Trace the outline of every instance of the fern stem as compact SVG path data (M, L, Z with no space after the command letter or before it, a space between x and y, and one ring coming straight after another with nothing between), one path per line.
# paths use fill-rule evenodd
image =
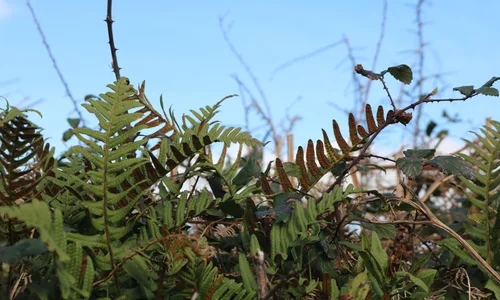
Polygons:
M111 239L110 235L108 217L107 209L108 201L108 183L107 179L108 171L108 165L109 149L108 144L109 146L109 140L107 140L104 147L104 151L103 172L104 175L103 180L103 210L104 226L106 238L106 242L112 268L113 269L115 268L114 259L111 243ZM120 290L118 281L118 277L116 273L113 274L114 281L118 296L120 296ZM106 138L109 139L109 134Z

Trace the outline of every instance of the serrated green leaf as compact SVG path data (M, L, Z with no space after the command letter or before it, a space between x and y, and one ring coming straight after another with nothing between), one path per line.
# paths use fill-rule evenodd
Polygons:
M412 159L416 159L420 158L425 159L431 159L434 155L436 151L435 149L409 149L403 152L405 156L406 157Z
M491 87L482 87L476 90L476 92L477 92L484 95L489 96L494 96L498 97L499 96L499 92L498 89Z
M454 86L453 91L457 91L461 93L462 95L466 96L470 96L474 91L474 86L470 85L472 86L465 86L455 87Z
M396 165L406 176L411 177L415 177L421 174L423 169L423 159L420 158L416 159L412 159L404 157L403 157L396 159Z
M482 87L491 87L495 81L500 80L500 77L492 77L490 80L485 83Z
M460 158L452 156L438 156L428 161L424 164L434 167L440 168L441 172L442 172L448 175L453 174L453 175L462 176L471 180L475 179L476 171L473 166L466 161Z
M411 69L408 65L402 64L401 65L390 67L387 70L394 78L404 83L405 84L410 84L413 78L412 70Z

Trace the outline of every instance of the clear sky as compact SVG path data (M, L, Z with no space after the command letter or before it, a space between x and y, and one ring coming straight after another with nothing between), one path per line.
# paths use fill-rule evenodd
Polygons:
M285 109L300 96L301 100L289 111L302 117L295 130L296 145L306 143L308 138L319 139L322 127L331 133L331 120L336 118L346 131L347 116L329 103L346 108L352 107L352 70L344 44L278 72L271 78L273 71L287 61L347 37L353 47L357 62L369 67L379 38L383 1L283 1L115 1L113 13L115 38L122 75L129 77L133 83L147 82L146 91L151 102L159 108L159 97L162 93L166 104L180 114L207 104L213 104L226 95L239 93L238 87L231 75L236 74L256 93L250 79L223 39L218 22L219 17L224 16L226 24L232 24L229 36L260 82L269 100L274 118L278 121L285 116ZM426 49L426 74L448 72L443 82L428 81L427 92L438 86L442 97L461 96L451 91L452 86L481 85L493 76L500 76L499 1L436 0L423 6L424 40L429 43ZM35 107L45 116L41 120L34 116L33 121L44 128L50 143L61 150L66 148L61 141L63 131L69 128L65 118L74 117L72 104L51 63L25 1L19 0L0 0L0 95L5 96L12 105L25 105L42 99ZM114 81L105 25L106 1L51 1L31 0L32 4L53 53L74 97L81 102L85 95L107 92L106 85ZM412 65L416 58L408 50L417 49L417 39L412 30L416 30L414 0L388 0L386 28L377 70L403 63ZM424 109L426 122L431 118L440 124L442 110L446 109L452 115L456 113L469 122L453 127L452 133L455 138L466 136L466 131L482 126L486 117L500 119L499 98L480 96L470 101L427 105ZM224 104L219 119L229 125L244 125L241 99L233 98ZM382 103L389 110L388 102L379 84L374 81L370 102L376 105ZM399 85L390 77L390 88L395 92L399 90ZM385 141L392 140L390 132L385 135ZM93 119L86 114L88 122Z

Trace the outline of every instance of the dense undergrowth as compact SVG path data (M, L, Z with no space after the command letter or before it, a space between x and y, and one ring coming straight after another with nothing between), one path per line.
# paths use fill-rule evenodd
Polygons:
M177 119L171 111L159 113L146 98L144 84L136 89L123 76L104 94L87 100L83 107L98 120L98 129L78 128L79 120L70 119L71 132L81 142L57 158L38 128L23 111L8 106L0 112L0 215L1 245L0 250L2 299L369 299L461 299L500 298L500 216L499 207L500 123L492 120L472 136L467 149L455 155L437 155L435 149L409 149L397 160L377 156L370 147L384 129L391 126L403 126L412 121L411 109L434 102L468 100L479 95L499 96L492 84L500 78L495 77L480 87L466 86L455 88L463 97L452 99L434 99L434 90L407 107L390 109L365 107L365 124L357 124L352 113L346 122L333 121L332 132L323 130L323 139L297 148L295 161L285 162L278 158L268 165L261 165L263 143L241 129L224 126L214 119L224 100ZM357 173L364 172L376 177L386 176L380 161L389 162L402 176L397 191L371 188L350 183ZM393 66L380 73L365 70L358 64L356 73L386 85L384 75L388 74L409 85L413 73L407 65ZM458 205L452 216L446 208L446 200L452 198ZM238 148L236 157L226 155L229 146ZM223 144L219 154L211 149L214 143ZM348 140L343 136L341 128L348 133Z

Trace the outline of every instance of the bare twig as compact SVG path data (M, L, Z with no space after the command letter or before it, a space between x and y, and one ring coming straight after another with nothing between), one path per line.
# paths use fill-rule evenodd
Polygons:
M311 52L295 58L284 63L279 66L273 71L271 75L271 79L279 72L288 67L302 61L309 59L322 53L328 50L332 49L336 47L344 42L343 40L340 40L320 48Z
M354 84L355 104L361 103L363 96L363 86L359 78L356 74L356 72L352 72L353 80ZM343 39L345 46L346 44L348 55L349 61L350 61L353 68L357 65L353 50L351 46L348 38L344 35ZM359 112L361 118L362 115L362 111L364 107L360 107L359 109L360 113ZM359 117L358 120L360 119Z
M378 127L377 129L371 136L360 151L358 156L352 160L350 164L346 167L336 179L334 183L325 191L325 195L333 190L335 186L339 185L344 179L347 174L349 174L350 170L358 164L364 156L370 146L376 138L384 129L390 125L395 123L399 123L398 119L405 116L407 110L414 109L424 103L438 102L451 101L449 102L458 101L464 101L468 99L472 98L478 95L479 93L475 92L469 95L459 98L437 99L431 99L432 94L430 93L423 97L417 101L401 109L395 109L394 114L387 119L385 123ZM321 201L323 197L320 197L317 202ZM370 76L363 74L363 76L370 77ZM390 95L389 91L386 92Z
M452 174L435 181L427 190L425 194L422 198L422 202L426 202L429 199L433 192L443 184L447 182L455 177L456 176Z
M417 70L418 77L417 81L418 93L419 96L423 94L423 80L424 76L423 72L424 64L424 51L425 43L423 37L423 30L422 11L422 7L426 0L419 0L416 6L416 20L417 24L418 48L417 52L418 58L418 72ZM418 141L417 140L420 135L420 121L421 119L423 106L419 106L416 111L415 115L414 128L414 139L413 144L417 145Z
M395 112L396 108L396 107L391 95L389 92L389 90L382 76L380 79L381 83L382 82L384 89L385 91L386 89L386 92L393 108ZM370 81L371 83L371 80Z
M29 10L36 25L38 31L42 39L42 43L43 43L46 49L60 80L64 87L67 95L73 103L74 109L78 116L82 125L86 125L82 114L80 110L77 102L73 96L65 79L62 73L59 68L56 60L54 56L48 43L44 33L38 20L34 10L30 2L30 0L26 0L26 4Z
M240 63L244 68L248 75L251 79L261 98L266 109L266 113L272 120L270 105L269 107L269 102L257 78L252 71L249 66L245 61L242 56L237 50L233 44L230 40L228 35L228 31L224 27L224 20L221 16L219 19L219 26L222 33L224 39L227 44L232 52L236 57Z
M269 102L265 93L257 78L238 50L236 48L229 38L228 29L224 27L224 17L219 17L219 26L224 39L226 43L239 62L243 67L250 78L259 95L260 101L255 97L247 86L234 74L233 77L241 90L245 91L251 99L251 104L245 107L245 119L248 128L248 118L249 108L253 107L266 123L271 133L274 142L276 158L282 156L283 138L278 132L274 123ZM262 102L263 106L259 103Z
M250 104L246 107L245 112L245 120L248 122L248 114L250 108L254 108L257 113L265 122L271 133L275 147L275 151L276 157L280 157L283 145L283 141L277 130L275 125L271 116L264 111L251 91L239 78L237 75L232 75L233 79L235 80L238 85L240 90L247 94L250 98ZM247 127L249 127L248 123L247 123Z
M107 28L110 48L112 59L112 68L115 75L117 81L121 76L120 75L120 69L122 69L118 66L118 62L116 52L118 50L115 46L112 25L114 21L112 18L112 0L107 0L107 12L106 19L104 20L107 24Z
M383 8L381 25L379 38L377 44L372 63L371 69L375 71L378 60L382 43L384 38L385 32L385 28L387 17L387 0L384 0ZM371 87L372 81L369 81L366 86L365 91L364 97L362 100L361 106L361 110L360 113L366 105Z

